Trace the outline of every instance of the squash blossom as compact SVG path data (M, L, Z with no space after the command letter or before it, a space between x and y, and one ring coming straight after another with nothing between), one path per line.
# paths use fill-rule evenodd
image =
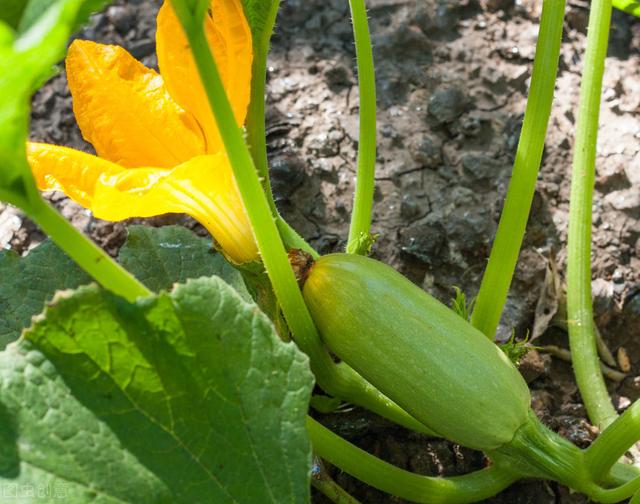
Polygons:
M73 100L73 110L84 138L94 146L97 156L69 148L41 143L29 143L27 147L28 159L40 190L60 190L102 219L116 221L134 217L147 217L168 213L187 213L203 224L229 259L240 264L258 260L257 246L212 113L181 25L167 0L158 12L156 42L160 74L140 63L121 47L77 40L71 44L66 60L67 77ZM206 33L238 125L244 124L250 97L252 53L251 33L240 0L212 0L206 21Z

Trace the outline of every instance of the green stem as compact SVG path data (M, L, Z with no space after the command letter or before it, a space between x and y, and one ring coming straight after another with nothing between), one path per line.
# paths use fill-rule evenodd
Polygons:
M587 464L594 479L599 480L607 474L616 461L621 458L630 447L640 439L640 401L636 401L627 410L605 429L585 452L585 456Z
M348 493L329 476L326 471L321 460L317 457L314 456L314 465L318 468L317 472L312 471L311 483L314 488L319 491L328 498L335 504L360 504L360 502Z
M187 36L206 93L215 118L220 127L220 134L251 224L262 260L285 318L299 347L309 356L312 369L320 386L329 393L346 401L362 406L415 430L422 432L430 431L378 391L344 363L336 364L325 348L305 304L290 264L288 257L251 156L243 137L243 132L237 125L204 33L201 18L191 13L188 0L171 0Z
M280 0L274 0L264 20L262 30L253 41L254 56L252 66L252 77L250 102L247 115L246 124L247 143L256 169L260 178L271 212L275 219L282 238L287 248L297 248L305 250L315 258L319 257L317 253L280 215L273 198L270 180L267 153L265 122L265 94L267 63L270 39L277 16Z
M618 9L635 16L640 17L640 3L636 0L613 0L613 6Z
M569 336L573 367L577 383L591 421L603 430L617 415L611 403L600 367L593 324L591 281L591 248L592 202L595 176L596 146L602 85L612 7L611 0L593 0L590 11L586 51L583 65L572 172L567 253L567 309Z
M545 0L543 5L540 27L532 73L531 84L522 130L516 154L511 180L489 260L475 304L470 322L488 337L493 339L503 310L523 240L541 161L546 133L551 110L562 35L565 4L565 0Z
M378 489L404 499L419 503L436 504L461 504L474 502L491 497L516 481L518 477L505 469L494 466L467 475L448 478L421 476L401 469L379 459L346 441L332 432L310 417L307 417L307 428L314 450L319 456L358 479Z
M152 293L148 289L110 257L101 249L75 228L61 215L43 200L39 198L31 200L25 211L52 240L84 270L105 288L126 299L131 302L135 301L138 297L150 296Z
M257 37L254 32L253 46L254 54L252 68L251 96L246 121L247 143L256 169L261 179L266 196L273 215L279 215L272 195L267 154L265 119L265 95L267 64L269 45L279 6L279 0L271 2L271 8L265 19L263 28Z
M366 253L359 245L363 237L369 237L372 215L372 210L375 182L374 178L376 158L376 97L374 63L365 3L365 0L349 0L351 12L356 49L359 89L359 138L356 186L354 198L353 210L347 246L347 253Z

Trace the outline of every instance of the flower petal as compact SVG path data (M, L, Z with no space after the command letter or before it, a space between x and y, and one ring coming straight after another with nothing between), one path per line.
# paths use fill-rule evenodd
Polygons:
M99 156L127 167L146 166L171 167L205 151L203 134L194 117L185 111L171 98L160 75L137 61L124 49L117 46L98 44L90 41L76 40L71 44L66 61L66 66L69 85L73 98L73 109L84 138L94 146Z
M237 122L241 127L244 123L250 99L253 51L251 32L240 0L210 0L210 14L205 21L205 31ZM170 93L179 104L194 115L204 130L207 141L207 153L214 153L220 150L221 143L215 120L212 113L185 35L169 1L166 0L160 10L157 19L156 46L160 70Z
M99 177L103 174L112 175L124 171L123 167L93 155L69 148L48 144L29 142L27 146L27 156L39 190L54 190L63 192L72 199L86 208L91 208L96 184Z
M138 168L128 169L92 155L69 148L37 143L29 143L27 148L28 158L39 188L43 190L59 190L92 211L97 218L113 221L118 221L133 217L147 217L168 213L186 213L198 220L208 229L224 253L233 261L240 264L258 260L257 245L228 161L224 154L198 156L172 169L156 168Z

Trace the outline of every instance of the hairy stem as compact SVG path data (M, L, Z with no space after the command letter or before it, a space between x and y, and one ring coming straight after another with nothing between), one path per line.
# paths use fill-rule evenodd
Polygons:
M269 204L242 133L236 122L204 33L202 19L190 11L190 3L186 0L172 0L172 4L184 29L206 93L215 118L220 127L220 134L251 224L262 260L285 318L297 344L310 358L311 367L320 386L334 396L364 407L415 430L426 432L429 430L387 398L344 363L336 364L325 349L304 301L293 272L276 223L271 213Z
M378 489L404 499L419 503L436 504L461 504L474 502L491 497L516 481L519 477L504 469L493 466L467 475L448 478L422 476L398 468L373 456L338 436L310 417L307 417L307 429L315 452L321 457L349 474Z
M565 0L546 0L543 5L540 27L532 73L531 85L521 134L516 154L512 175L494 243L472 314L471 323L488 337L493 339L503 310L523 240L542 156L545 138L552 105L555 82L557 72L565 6Z
M350 5L356 49L359 90L359 138L356 185L352 215L347 246L347 253L364 253L363 247L358 246L364 236L368 236L370 232L375 181L376 145L376 97L374 63L365 3L365 0L349 0Z
M152 294L148 289L88 238L75 228L60 214L42 199L32 199L25 211L52 240L84 270L106 289L107 289L133 303L138 297L148 296Z
M603 430L617 415L609 397L600 367L593 324L591 281L591 246L592 204L595 175L596 147L603 76L612 8L611 0L593 0L590 11L586 50L583 68L572 170L568 239L567 268L567 307L569 338L574 372L578 386L591 421Z

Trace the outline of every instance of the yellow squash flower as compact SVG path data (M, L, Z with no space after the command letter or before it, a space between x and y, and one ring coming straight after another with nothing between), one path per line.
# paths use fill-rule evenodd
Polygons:
M30 142L27 147L29 161L40 190L58 190L92 211L96 217L112 221L170 213L186 213L198 220L209 230L223 252L233 261L240 264L256 260L258 256L257 246L208 102L181 26L168 0L158 12L156 42L160 74L144 66L121 47L76 40L71 44L66 61L67 76L73 100L73 109L84 138L94 146L98 157L66 147ZM210 13L206 20L206 33L238 124L244 124L250 97L252 54L251 34L240 0L211 0Z

